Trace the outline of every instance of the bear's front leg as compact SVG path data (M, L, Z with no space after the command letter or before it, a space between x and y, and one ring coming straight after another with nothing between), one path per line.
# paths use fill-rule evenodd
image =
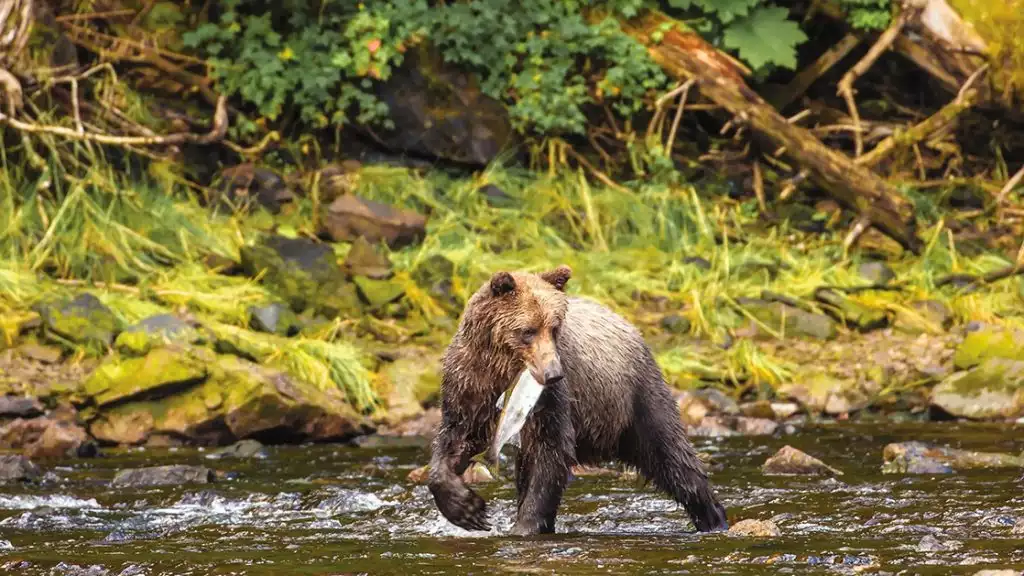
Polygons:
M452 426L445 422L440 428L433 442L428 485L430 491L439 510L445 518L457 526L466 530L490 530L485 501L464 482L462 475L468 467L473 454L481 451L484 444L477 435L464 426Z
M521 432L521 445L516 462L516 482L518 501L517 520L510 533L521 536L554 533L557 513L575 458L575 435L572 423L571 408L565 387L561 383L547 389Z

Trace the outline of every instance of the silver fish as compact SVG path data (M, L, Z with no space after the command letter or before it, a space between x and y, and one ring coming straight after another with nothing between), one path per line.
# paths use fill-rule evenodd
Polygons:
M500 399L498 405L503 407L492 443L489 449L473 459L492 469L492 473L497 470L498 456L502 448L516 437L521 430L544 390L544 386L534 379L529 370L524 370L510 393L504 393Z

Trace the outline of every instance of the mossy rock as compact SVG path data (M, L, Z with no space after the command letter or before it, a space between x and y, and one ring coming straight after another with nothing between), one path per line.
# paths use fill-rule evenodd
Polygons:
M263 273L262 283L284 300L297 313L310 309L328 316L357 315L361 308L356 288L348 280L337 262L333 249L328 245L317 243L304 238L288 238L281 236L266 236L259 243L241 248L242 268L252 277Z
M142 397L101 408L90 424L90 432L99 440L112 443L139 444L154 436L176 437L202 444L225 445L248 437L269 444L314 441L343 440L373 431L373 426L350 406L340 390L323 391L311 384L297 381L280 371L231 356L217 356L209 366L209 376L196 386L161 398Z
M123 326L119 318L95 296L89 293L84 293L61 305L47 304L41 306L40 312L43 319L44 335L53 343L70 348L80 346L94 353L101 353L110 349Z
M344 267L349 274L381 280L392 277L392 265L388 258L379 249L361 236L354 240L345 260Z
M287 337L293 336L299 333L302 327L298 317L287 305L279 303L273 303L262 306L252 306L248 309L249 317L249 325L252 330Z
M972 327L956 350L954 357L954 365L957 369L964 370L980 364L989 358L1003 358L1024 361L1024 331L990 324L980 324Z
M371 309L380 309L389 304L397 301L403 297L405 293L405 287L399 282L388 280L380 280L362 276L356 276L353 280L358 289L359 294Z
M952 312L943 303L936 300L919 300L911 303L908 308L902 308L897 311L893 327L897 330L909 334L942 334L951 326L953 318Z
M440 357L425 352L406 355L386 365L381 372L381 394L385 401L387 408L382 421L392 425L418 416L424 412L424 406L438 399L440 392Z
M931 399L932 405L954 416L978 420L1018 418L1024 416L1024 360L1016 360L1005 358L993 357L988 358L969 370L952 374L932 390Z
M885 309L869 307L835 290L822 288L815 291L815 298L823 304L825 311L848 326L861 332L865 332L886 327L890 324L891 320L889 311Z
M781 302L771 302L759 299L744 298L737 300L739 304L756 319L770 328L787 336L804 337L821 340L831 340L838 336L838 330L834 321L826 315L808 312Z
M186 345L203 343L205 339L204 335L199 330L186 321L171 314L159 314L145 319L127 328L119 334L114 343L114 348L121 354L132 356L144 356L153 349L172 344Z
M83 385L83 393L99 406L126 401L138 396L162 396L194 385L205 379L209 373L209 365L214 361L214 353L204 348L170 346L153 349L142 358L110 357L93 372Z

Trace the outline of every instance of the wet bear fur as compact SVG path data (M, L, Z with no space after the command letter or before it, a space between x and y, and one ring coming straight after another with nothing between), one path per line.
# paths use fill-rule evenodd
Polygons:
M557 512L573 465L617 460L633 466L654 485L684 506L699 532L727 529L726 513L710 486L707 474L685 435L674 399L651 352L638 330L622 317L594 301L564 293L572 271L564 265L546 273L498 272L468 300L457 331L442 359L442 423L432 445L429 488L441 513L452 523L466 530L489 530L486 502L461 479L473 456L485 450L498 420L497 400L526 367L546 387L520 434L520 447L514 465L518 501L513 535L554 533Z

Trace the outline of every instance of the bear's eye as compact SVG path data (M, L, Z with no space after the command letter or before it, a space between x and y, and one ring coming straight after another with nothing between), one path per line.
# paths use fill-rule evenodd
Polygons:
M537 330L532 328L528 328L521 331L521 338L523 342L527 344L531 343L537 334Z

